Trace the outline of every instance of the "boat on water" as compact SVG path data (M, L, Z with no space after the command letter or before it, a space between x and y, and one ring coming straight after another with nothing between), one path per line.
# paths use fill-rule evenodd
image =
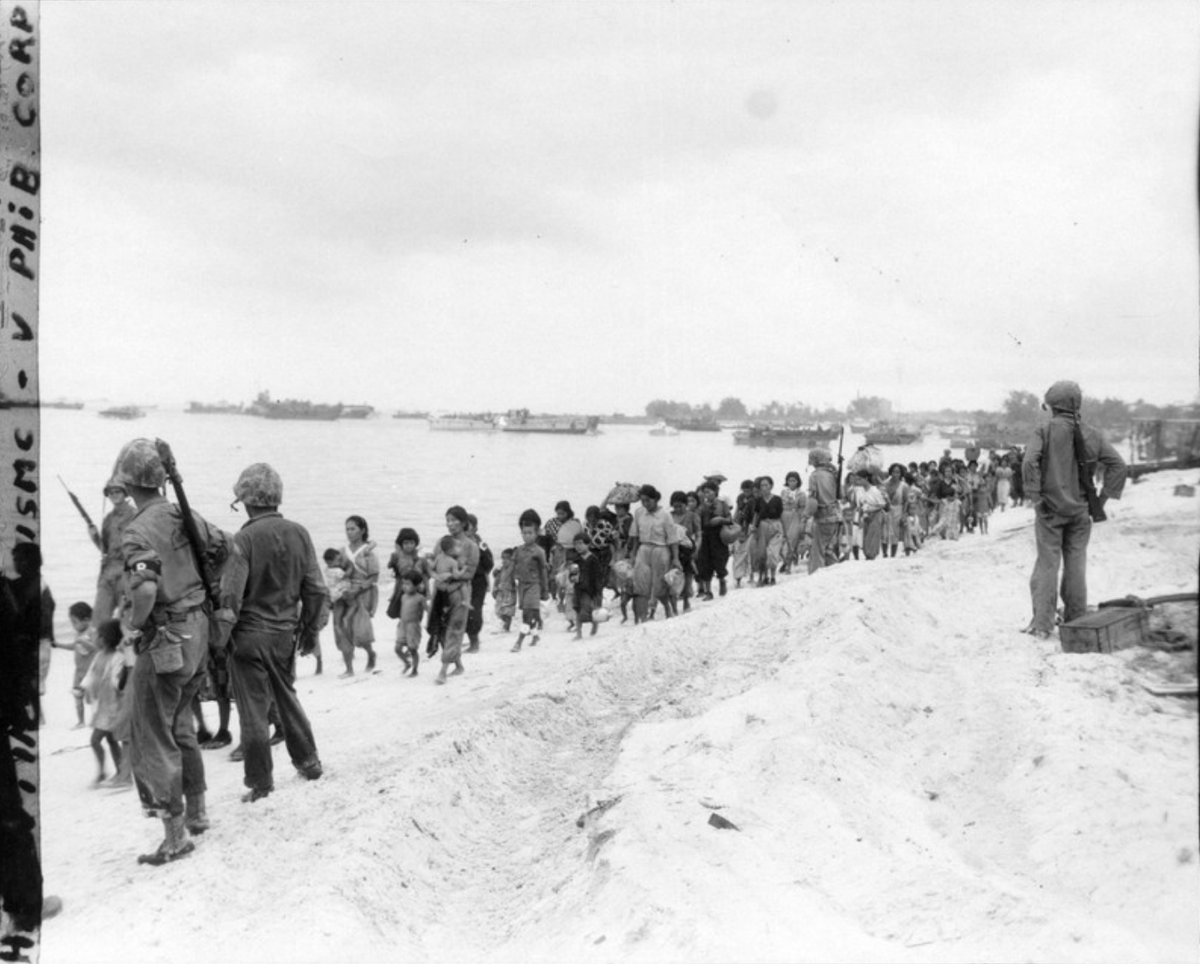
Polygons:
M429 415L428 411L420 411L398 410L393 413L392 417L396 419L408 419L412 420L423 419L428 419Z
M906 445L914 443L922 437L920 432L904 429L885 422L881 422L873 425L864 435L864 443L870 445Z
M683 419L669 420L667 424L673 427L679 431L696 432L717 432L722 431L721 427L715 420L700 418L694 418L690 419Z
M840 426L823 427L819 425L803 427L767 425L738 430L733 433L734 443L756 447L801 448L812 448L819 444L838 438L842 430Z
M129 420L145 417L145 411L141 408L135 405L123 405L101 410L97 413L102 417Z
M539 434L562 434L573 435L596 434L599 421L599 416L541 415L532 415L527 409L512 410L497 420L498 427L505 432Z
M449 414L438 414L426 416L430 430L445 431L493 431L496 427L496 417L490 413L453 413Z
M649 434L653 436L678 436L680 432L678 428L671 424L665 421L660 421L649 430Z
M80 410L84 408L84 402L80 401L71 401L64 399L58 399L51 401L42 401L39 403L41 408L52 409Z
M375 409L373 406L364 404L357 404L353 405L342 405L339 418L346 419L366 419L375 413Z
M230 403L223 401L215 403L205 403L194 401L189 402L186 412L192 414L241 414L245 407L240 403Z
M343 406L339 404L320 404L305 400L287 399L280 401L271 399L269 392L264 391L259 393L254 402L245 409L245 413L275 420L308 420L331 421L339 419Z
M864 434L872 429L873 426L869 423L852 423L848 426L850 431L856 434Z

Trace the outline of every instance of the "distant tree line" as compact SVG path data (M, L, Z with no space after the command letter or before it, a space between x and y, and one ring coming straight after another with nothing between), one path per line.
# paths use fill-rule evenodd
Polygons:
M645 406L646 416L666 420L701 419L708 420L822 422L846 420L874 421L892 418L892 405L889 400L874 396L860 397L851 401L844 410L828 408L819 409L802 402L785 403L774 400L757 408L750 409L738 397L726 397L714 408L710 403L694 404L657 398ZM927 413L910 413L908 418L946 422L973 423L977 426L995 426L1006 433L1021 434L1031 432L1045 416L1041 409L1041 395L1025 390L1012 390L998 410L959 410L947 408ZM1141 399L1131 403L1112 397L1102 399L1084 395L1082 412L1084 421L1119 437L1129 433L1133 418L1200 418L1200 404L1156 406Z
M696 405L672 400L655 399L645 406L645 413L649 417L667 420L698 419L702 420L765 421L784 421L807 422L838 420L843 414L837 409L818 409L801 402L784 403L774 400L758 408L750 409L737 397L725 397L715 408L709 403Z

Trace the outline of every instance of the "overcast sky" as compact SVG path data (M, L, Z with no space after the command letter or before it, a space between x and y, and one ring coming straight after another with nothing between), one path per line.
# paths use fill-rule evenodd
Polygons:
M857 394L886 396L902 408L999 407L1007 392L1074 377L1088 394L1171 403L1198 394L1197 117L1200 110L1200 7L1188 2L1052 2L394 3L116 2L42 3L43 172L42 395L153 403L292 396L393 408L639 411L653 397L715 403L725 396L843 406Z

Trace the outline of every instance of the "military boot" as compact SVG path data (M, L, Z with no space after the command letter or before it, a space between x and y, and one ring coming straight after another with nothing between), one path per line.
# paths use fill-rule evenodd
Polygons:
M186 799L185 828L192 835L198 835L205 832L211 825L207 817L205 803L205 794L202 792L190 795Z
M195 846L187 831L184 814L163 817L165 835L163 841L153 853L140 855L137 863L158 866L180 859L194 852Z

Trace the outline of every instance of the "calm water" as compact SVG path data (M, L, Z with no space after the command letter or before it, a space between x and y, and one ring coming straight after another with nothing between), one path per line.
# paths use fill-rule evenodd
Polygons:
M794 468L807 480L807 450L767 450L734 445L731 433L685 433L672 437L651 437L648 426L604 426L597 436L551 436L430 431L424 420L382 418L329 422L273 421L246 416L151 410L144 419L128 422L100 418L94 410L46 410L42 416L43 545L46 577L58 603L56 617L59 639L70 633L65 610L75 600L93 601L98 558L79 516L54 475L62 475L99 525L105 506L101 493L121 445L134 437L160 437L172 443L191 505L212 523L233 531L247 518L229 508L234 480L246 465L258 461L270 462L284 478L284 514L308 527L318 550L344 544L343 520L351 513L365 517L385 559L400 526L414 526L426 547L444 532L444 510L458 503L479 517L481 535L494 549L518 543L517 516L531 506L547 519L559 499L567 498L580 515L589 504L598 504L616 481L651 482L664 493L696 487L704 475L718 470L728 477L727 494L741 479L767 473L781 486L785 472ZM916 445L883 449L888 462L936 458L948 443L935 435ZM863 440L847 433L844 452L848 457Z

